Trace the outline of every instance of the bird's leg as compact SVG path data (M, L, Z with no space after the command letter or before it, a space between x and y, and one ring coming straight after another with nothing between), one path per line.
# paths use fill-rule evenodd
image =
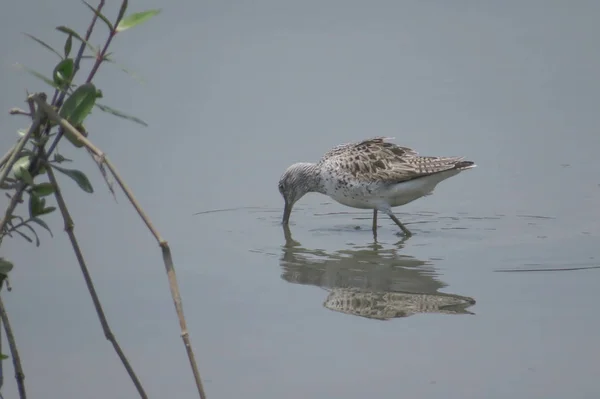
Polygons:
M377 209L374 209L373 212L373 219L372 230L375 237L377 234Z
M390 210L388 214L388 215L400 228L402 230L406 237L408 237L412 236L412 234L397 218Z

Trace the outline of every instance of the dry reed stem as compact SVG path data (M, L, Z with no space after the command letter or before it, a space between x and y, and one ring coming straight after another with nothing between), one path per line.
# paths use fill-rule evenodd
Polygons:
M76 238L74 231L74 223L68 209L60 188L51 167L47 167L47 172L50 182L54 187L55 191L54 195L63 218L66 231L76 256L79 264L99 319L106 339L110 341L139 393L142 398L146 399L147 396L138 378L122 350L110 328L97 294L80 247Z
M106 158L105 154L88 139L85 137L66 120L58 115L46 101L38 95L34 95L33 99L41 110L52 120L68 131L105 163L119 185L135 209L157 241L161 249L170 287L171 294L179 321L181 331L181 335L189 360L195 380L198 392L201 399L205 399L206 397L190 339L184 314L182 302L170 249L166 240L163 239L146 214L143 210L130 189L123 180L117 171L115 166Z
M22 367L17 347L14 336L8 318L3 302L0 295L0 317L5 330L13 362L13 366L15 371L15 376L17 383L19 394L20 399L26 399L26 393L24 381L25 377Z

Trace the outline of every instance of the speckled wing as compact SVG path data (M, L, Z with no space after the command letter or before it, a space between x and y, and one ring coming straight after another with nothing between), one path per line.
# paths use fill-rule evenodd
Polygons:
M322 158L323 161L339 156L346 156L358 152L363 152L372 153L384 150L401 157L406 156L418 156L417 152L407 147L403 147L384 141L392 138L384 137L375 137L356 143L357 142L339 145L328 151Z
M430 157L418 156L417 152L409 148L398 146L385 140L385 138L378 137L357 143L347 144L335 147L325 154L321 162L325 167L360 181L376 181L394 183L398 183L452 169L471 166L472 162L466 162L462 165L462 157Z

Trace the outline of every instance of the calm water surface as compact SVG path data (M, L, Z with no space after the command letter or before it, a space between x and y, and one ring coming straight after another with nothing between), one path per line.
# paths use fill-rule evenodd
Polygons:
M342 2L195 2L180 0L170 3L159 19L124 38L117 52L124 64L150 80L142 87L118 70L106 69L99 78L107 103L149 121L148 130L94 114L92 137L115 162L172 248L190 332L209 398L482 398L589 399L599 397L600 173L599 147L600 51L598 46L600 3L547 1L467 2ZM63 181L80 239L111 326L152 398L196 397L158 248L121 195L115 203L86 155L63 151L83 163L97 190L93 197L80 192L70 181ZM53 218L55 239L42 235L44 243L38 250L15 240L1 249L17 266L12 277L13 292L4 296L18 338L30 397L73 398L131 398L137 395L99 326L59 218ZM371 213L346 208L319 194L307 195L295 207L289 232L280 225L283 203L277 190L277 179L291 162L316 160L333 145L379 135L390 136L425 155L464 155L479 166L441 183L433 195L396 210L415 235L404 241L392 221L380 216L377 242L370 231ZM17 16L43 15L27 2L16 2L14 12L2 13L2 110L19 105L25 88L36 90L29 77L14 73L9 64L45 65L47 58L31 58L35 46L16 33L24 29ZM48 10L35 35L66 23L64 14ZM17 397L10 367L5 361L4 398ZM22 127L16 119L0 120L6 133ZM67 19L78 22L90 16L83 6ZM71 1L61 0L65 9L75 9Z

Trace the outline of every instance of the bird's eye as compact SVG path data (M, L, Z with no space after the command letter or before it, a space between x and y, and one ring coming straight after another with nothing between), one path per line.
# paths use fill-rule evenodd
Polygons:
M281 181L278 185L279 191L282 192L284 188L283 184Z

